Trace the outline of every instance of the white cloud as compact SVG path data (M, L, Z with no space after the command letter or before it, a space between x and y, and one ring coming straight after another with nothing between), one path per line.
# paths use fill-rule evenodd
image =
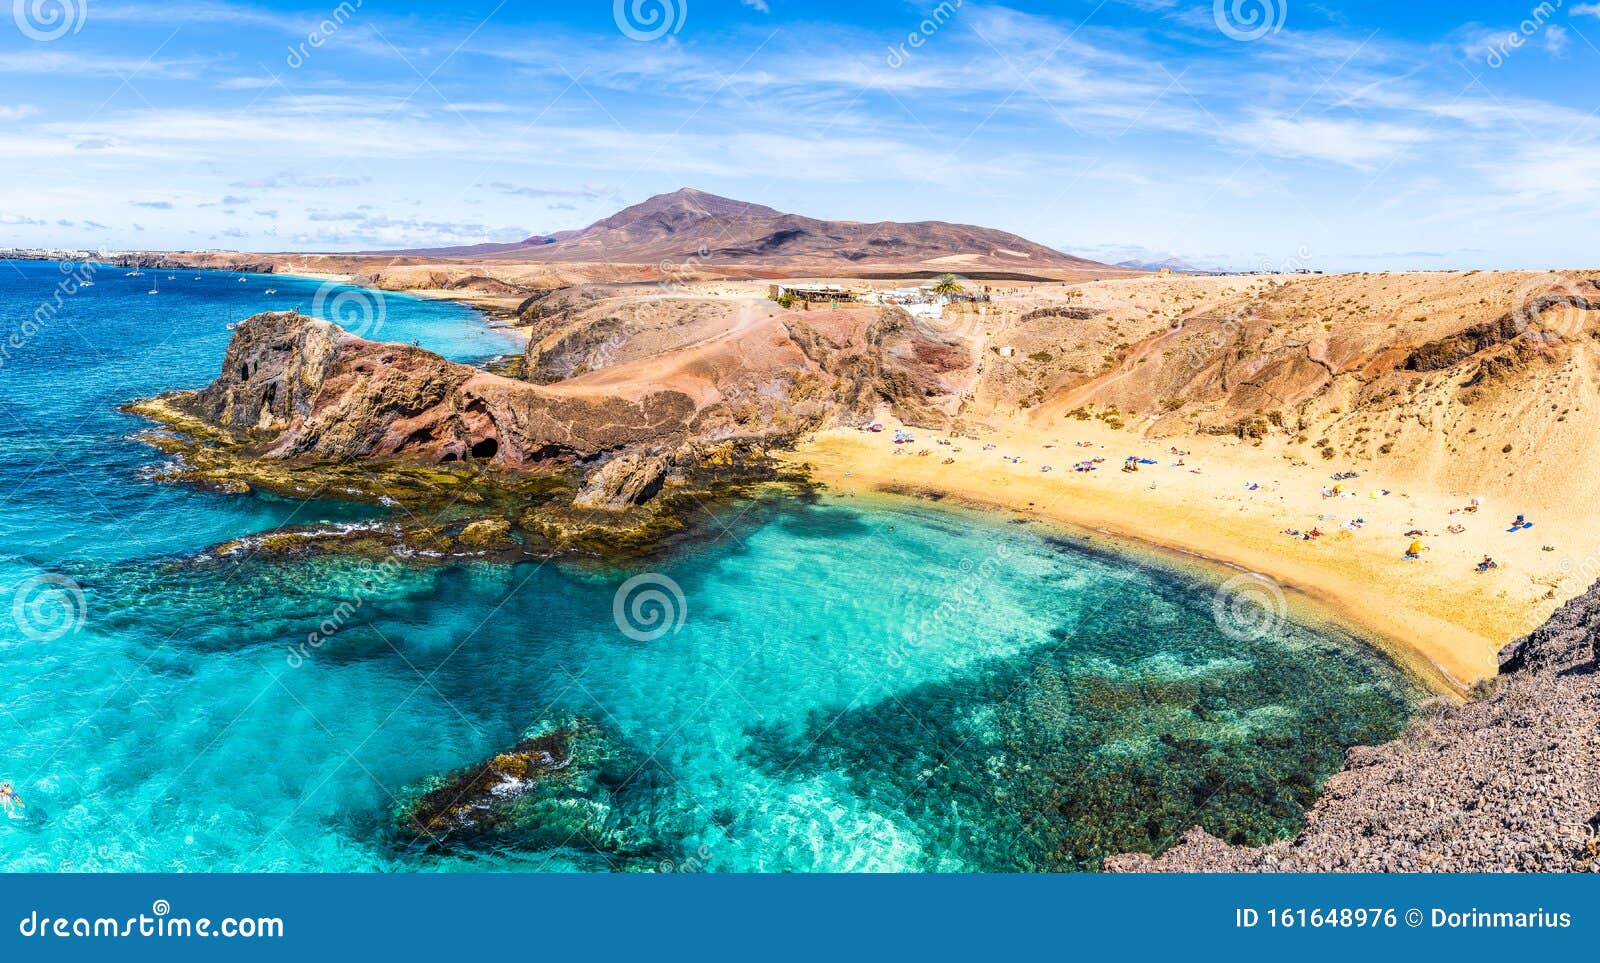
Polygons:
M1543 32L1544 42L1544 49L1549 53L1555 56L1560 56L1565 52L1570 38L1567 30L1561 26L1552 24L1546 27Z
M200 58L170 59L119 57L77 52L71 53L48 49L34 48L0 54L0 72L51 75L111 76L121 78L137 76L176 79L194 79L208 62Z
M1600 202L1600 143L1564 144L1542 140L1526 143L1502 161L1484 168L1487 177L1496 188L1519 202L1590 203Z
M1257 114L1254 119L1236 130L1234 135L1239 144L1272 156L1287 158L1304 158L1359 168L1370 168L1389 161L1410 148L1428 140L1430 135L1425 128L1392 123L1347 119L1310 118Z

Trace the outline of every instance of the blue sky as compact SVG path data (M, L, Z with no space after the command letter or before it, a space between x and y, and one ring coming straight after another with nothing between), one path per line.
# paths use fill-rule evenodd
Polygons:
M1600 2L1410 4L1289 0L1114 0L1041 4L655 0L261 3L88 0L18 0L0 14L0 244L169 249L348 250L500 240L580 226L653 194L687 185L814 216L864 220L947 219L1004 228L1067 251L1112 260L1180 255L1201 266L1322 268L1593 267L1600 263Z

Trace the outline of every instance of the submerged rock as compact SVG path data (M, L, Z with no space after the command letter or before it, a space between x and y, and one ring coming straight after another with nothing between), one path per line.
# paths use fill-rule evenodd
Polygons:
M565 847L625 856L646 855L659 849L645 821L654 770L614 736L582 717L565 717L534 728L516 744L486 760L401 792L396 821L402 835L431 847L488 845L531 851Z

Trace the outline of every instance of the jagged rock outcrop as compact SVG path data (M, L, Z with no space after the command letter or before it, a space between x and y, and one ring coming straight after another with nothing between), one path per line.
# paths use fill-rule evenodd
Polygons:
M640 454L623 454L591 472L585 485L574 499L574 506L619 511L646 502L660 491L671 467L670 459L662 455Z
M833 420L862 419L883 402L925 422L942 418L943 373L960 368L959 348L924 338L899 311L789 313L752 301L718 309L701 302L662 300L642 317L620 360L586 376L539 385L446 360L414 346L366 341L329 322L293 313L259 314L237 324L218 378L198 392L179 392L131 404L125 409L167 426L149 440L176 458L162 476L234 492L261 490L303 497L318 491L388 504L470 505L487 519L518 519L517 533L469 526L432 554L535 551L596 543L589 530L622 524L640 532L672 532L671 507L637 513L671 484L692 487L701 499L782 474L763 467L767 451ZM564 337L580 343L608 332L602 313L564 321ZM613 520L569 519L557 517L562 506L589 514L600 508Z
M226 353L221 376L194 397L189 410L214 424L249 433L264 457L407 458L430 462L477 461L518 468L559 468L638 442L682 430L696 411L695 401L675 390L646 391L633 398L602 394L564 395L447 360L419 348L363 340L330 323L291 313L268 313L240 322Z
M1257 848L1230 845L1195 827L1162 856L1124 855L1106 860L1107 871L1261 871L1600 871L1600 672L1595 664L1600 637L1600 587L1599 583L1561 607L1545 625L1503 650L1501 673L1486 696L1462 706L1431 706L1399 739L1380 746L1350 748L1344 771L1330 778L1297 838Z
M938 419L939 375L963 366L958 348L920 337L902 314L888 312L858 322L862 331L825 330L796 319L750 324L748 330L633 360L633 371L618 365L601 379L540 386L446 360L420 348L364 340L328 322L292 313L264 313L238 323L218 378L185 403L189 412L213 424L248 435L263 457L403 458L432 463L474 461L514 468L566 467L646 444L670 449L692 440L788 438L841 414L863 415L882 400L921 420ZM621 464L598 483L600 492L625 471ZM636 487L646 492L656 483L647 478Z

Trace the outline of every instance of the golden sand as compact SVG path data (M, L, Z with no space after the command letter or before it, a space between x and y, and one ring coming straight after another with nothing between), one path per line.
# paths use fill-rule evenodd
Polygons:
M1137 438L1095 423L1077 423L1048 435L1020 427L953 438L914 429L915 443L894 445L892 424L880 434L839 428L817 433L788 457L811 467L815 480L843 491L936 494L971 506L1004 510L1184 552L1267 575L1382 646L1440 690L1462 694L1478 679L1495 674L1497 650L1541 623L1560 602L1582 590L1593 576L1577 549L1596 543L1594 521L1540 514L1534 505L1488 503L1468 513L1469 494L1399 488L1371 472L1338 483L1332 479L1338 465L1293 463L1275 452L1213 438L1158 441ZM1516 513L1526 511L1536 527L1515 533L1505 531ZM1128 454L1157 460L1132 474L1120 470ZM1074 463L1096 457L1106 459L1094 473L1075 473ZM1418 560L1403 557L1410 543L1421 540L1426 549ZM1475 565L1488 554L1499 566L1480 574ZM1309 540L1284 533L1315 528L1324 534ZM1181 457L1169 451L1173 444L1191 453ZM1344 527L1353 518L1364 521L1360 528ZM1337 483L1340 494L1324 496Z

